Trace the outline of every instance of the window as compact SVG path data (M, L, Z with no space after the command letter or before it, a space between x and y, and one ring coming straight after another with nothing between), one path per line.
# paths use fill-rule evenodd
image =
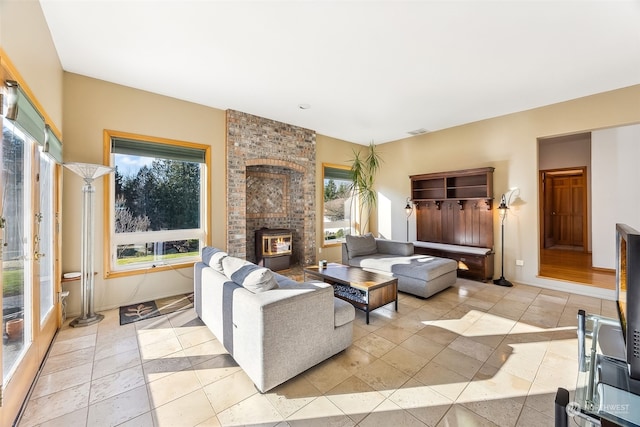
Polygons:
M351 194L352 182L350 168L346 166L323 164L323 224L324 246L343 243L346 235L352 234L353 226L351 220L353 207Z
M208 215L207 190L209 163L209 147L204 145L136 135L105 131L105 149L109 149L110 165L115 167L115 173L109 175L109 191L104 193L109 201L104 205L109 206L109 246L105 253L109 255L107 276L113 277L118 274L139 273L151 268L164 269L178 266L182 267L196 260L207 241L206 227Z
M27 353L33 337L30 333L33 320L32 303L34 278L30 243L33 239L31 218L35 210L32 206L33 175L31 170L35 141L30 135L8 120L3 120L2 161L1 179L2 185L2 201L0 215L3 227L2 267L3 305L3 321L2 325L8 339L3 339L2 363L4 384L11 378ZM11 335L8 322L14 320L22 326L22 330Z

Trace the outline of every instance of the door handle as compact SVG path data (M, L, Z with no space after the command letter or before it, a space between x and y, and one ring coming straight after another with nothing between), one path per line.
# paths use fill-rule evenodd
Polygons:
M43 217L43 213L35 213L35 224L34 247L34 260L39 261L45 254L39 252L40 247L40 239L39 235L40 231L40 225L42 221Z

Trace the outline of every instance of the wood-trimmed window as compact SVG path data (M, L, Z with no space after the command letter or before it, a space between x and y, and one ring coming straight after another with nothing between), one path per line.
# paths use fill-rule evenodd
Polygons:
M105 243L105 263L106 277L145 273L151 268L157 270L188 267L196 261L208 240L207 229L209 210L207 199L210 169L210 147L205 145L114 131L104 130L104 144L105 160L117 170L108 177L107 191L105 191L105 222L107 229Z
M323 247L331 246L340 244L346 240L346 235L353 234L354 229L352 221L353 216L352 212L355 206L352 202L352 184L351 171L349 166L330 164L323 164L323 202L322 206L323 218Z

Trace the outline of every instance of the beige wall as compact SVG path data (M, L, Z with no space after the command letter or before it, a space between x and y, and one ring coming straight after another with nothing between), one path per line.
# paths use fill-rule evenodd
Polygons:
M103 163L103 130L107 129L210 145L212 149L212 183L209 195L213 206L210 225L211 244L220 247L225 247L226 224L225 165L225 111L207 107L70 73L64 73L64 154L66 162ZM193 287L191 270L152 272L146 274L105 280L103 260L103 182L96 182L95 212L96 238L95 252L96 278L95 306L98 310L190 291ZM80 263L81 181L75 174L65 170L63 205L64 216L63 227L63 271L78 271ZM73 313L79 310L79 300L70 296L69 311ZM69 283L64 286L77 295L79 291L77 283Z
M593 223L600 226L594 230L593 236L594 250L592 256L594 266L612 269L616 267L616 243L610 230L615 229L616 223L622 223L634 228L640 230L640 192L637 187L640 180L640 169L637 162L640 157L640 125L633 125L600 130L592 133L592 178L594 182L592 190Z
M378 213L378 228L382 224L387 228L378 231L386 237L402 240L406 238L404 202L410 191L409 175L423 173L490 166L495 167L494 182L494 192L496 196L517 186L522 204L511 209L505 227L505 276L510 280L547 287L561 288L611 297L611 293L565 285L559 282L538 278L538 187L537 183L538 165L538 138L563 135L640 122L640 84L632 87L604 93L527 111L473 123L382 145L384 161L378 180L378 189L381 196L390 201L387 208L382 208ZM500 229L496 213L494 220L495 242L500 242ZM500 272L500 248L497 244L496 270ZM515 267L515 259L524 260L524 267ZM412 216L412 236L415 237L415 220ZM638 190L630 186L629 191L640 197Z
M62 126L62 87L63 71L39 2L35 1L0 1L0 45L18 71L49 118L59 130Z
M585 166L588 168L591 163L591 133L583 133L572 136L544 139L539 141L539 170L544 170L570 168Z

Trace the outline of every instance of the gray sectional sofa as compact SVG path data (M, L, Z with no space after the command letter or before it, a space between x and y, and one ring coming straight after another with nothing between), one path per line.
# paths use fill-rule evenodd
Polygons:
M346 236L346 243L342 243L342 264L362 268L366 270L389 275L398 278L398 290L424 298L427 298L449 287L455 283L457 278L457 262L450 259L414 254L414 248L413 243L375 238L370 234L362 236Z
M321 282L309 282L299 283L265 268L227 254L219 249L207 247L203 249L202 260L194 265L194 302L196 313L250 378L261 392L265 392L297 375L346 348L351 344L355 311L352 305L334 297L332 286Z

